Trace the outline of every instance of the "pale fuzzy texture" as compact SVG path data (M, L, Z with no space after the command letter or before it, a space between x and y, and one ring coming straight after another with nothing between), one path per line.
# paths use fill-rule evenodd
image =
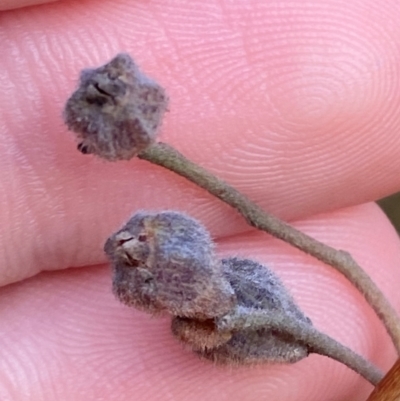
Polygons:
M155 140L158 128L168 105L168 98L163 88L140 72L136 64L128 54L120 53L108 63L96 69L86 69L81 72L79 87L67 101L64 112L65 122L70 130L76 132L79 140L78 150L85 154L95 154L100 157L111 161L131 158L147 147Z
M306 317L296 304L294 300L280 279L269 267L252 260L234 257L222 259L222 266L224 276L233 288L237 297L238 305L249 308L275 310L280 310L296 319L303 321L307 323L311 323L310 319Z
M309 355L308 346L299 343L284 332L265 330L254 330L250 328L234 332L229 337L225 333L213 334L209 343L202 338L207 329L212 331L210 323L200 322L195 323L187 321L173 322L172 328L175 336L192 347L199 355L220 364L245 364L267 362L294 363ZM293 299L279 278L269 268L249 259L229 258L221 260L224 276L234 290L237 300L237 307L248 307L250 315L252 309L261 309L272 311L282 312L291 317L295 321L311 324L310 319L305 316L295 303ZM223 342L223 334L227 340Z
M199 222L185 214L174 212L153 213L141 212L134 215L123 228L114 234L107 240L104 249L112 263L113 271L113 291L121 302L151 313L168 312L174 315L204 319L225 315L235 305L235 298L233 290L223 276L214 252L213 244L209 234Z
M217 261L212 240L206 229L196 220L182 213L166 211L157 213L141 212L135 214L122 229L118 231L107 240L104 249L112 264L113 276L113 292L123 303L153 314L166 311L173 316L171 329L176 338L188 345L202 357L224 364L244 364L262 362L295 362L309 355L308 346L299 343L285 332L249 328L230 332L218 332L216 320L240 307L249 311L262 309L286 314L296 321L311 324L310 320L301 312L279 278L268 268L249 259L229 258Z
M193 351L202 351L220 346L228 342L232 337L232 333L226 331L222 332L217 330L214 319L203 320L203 321L176 316L172 319L171 326L172 332L177 339L183 343L188 345Z
M199 356L209 359L218 364L242 365L243 364L276 363L295 363L308 356L309 352L307 345L301 344L292 338L278 333L273 333L267 330L255 330L247 329L233 334L232 338L226 343L218 347L196 351Z

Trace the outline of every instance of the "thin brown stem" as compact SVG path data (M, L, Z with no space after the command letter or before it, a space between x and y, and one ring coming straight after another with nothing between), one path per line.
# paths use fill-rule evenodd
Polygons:
M360 291L382 321L400 355L400 320L397 314L384 295L371 279L354 260L348 252L336 249L324 244L301 232L274 216L270 215L238 191L203 168L190 161L169 145L162 143L157 143L149 147L138 155L139 158L168 169L184 177L207 191L235 209L244 217L248 224L286 242L321 261L333 267L340 272Z
M378 368L350 349L346 347L327 335L319 331L309 324L296 320L285 314L276 311L254 310L248 311L247 308L237 308L234 312L219 319L218 325L218 329L222 331L239 331L247 328L256 329L265 329L272 330L283 335L292 337L295 342L307 345L310 353L315 353L332 358L345 365L362 376L372 384L377 385L383 377L383 373Z

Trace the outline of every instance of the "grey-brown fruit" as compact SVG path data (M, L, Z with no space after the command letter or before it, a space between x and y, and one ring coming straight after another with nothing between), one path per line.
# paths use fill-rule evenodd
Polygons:
M232 337L232 333L225 331L218 331L215 323L215 319L201 320L203 321L188 318L184 318L177 316L172 318L171 327L172 332L177 339L186 344L189 345L192 350L197 350L201 351L217 347L228 342Z
M124 159L128 160L149 146L155 139L164 114L168 105L168 98L163 88L154 81L145 76L128 54L120 53L108 63L96 69L87 69L82 71L78 88L67 101L64 111L64 118L68 128L76 133L79 139L78 150L84 154L94 154L105 159L112 161Z
M134 215L123 228L114 234L107 240L104 249L112 263L113 273L113 291L121 302L151 313L166 311L175 316L188 317L204 320L224 315L234 307L236 301L233 289L223 276L220 264L215 257L212 241L208 232L198 221L184 214L176 212L167 212L153 213L141 212Z
M192 349L202 357L210 359L219 364L247 364L265 362L277 362L292 363L300 360L309 355L308 347L282 332L263 329L253 330L252 327L232 332L230 338L226 342L216 346L200 346L205 343L201 337L204 333L201 321L196 324L186 322L182 324L173 326L173 332L176 337L192 347ZM311 325L310 319L303 314L296 304L279 278L268 268L252 260L235 258L222 259L222 265L225 278L234 289L237 300L237 307L247 308L251 319L251 311L259 309L282 312L296 321ZM219 337L213 332L214 337L221 339L223 332ZM216 325L210 327L217 331ZM184 331L183 335L179 330Z

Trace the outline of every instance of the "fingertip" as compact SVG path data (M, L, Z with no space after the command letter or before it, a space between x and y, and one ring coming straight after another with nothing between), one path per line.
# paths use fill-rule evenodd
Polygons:
M4 11L19 8L35 5L43 4L57 1L59 0L0 0L0 11Z

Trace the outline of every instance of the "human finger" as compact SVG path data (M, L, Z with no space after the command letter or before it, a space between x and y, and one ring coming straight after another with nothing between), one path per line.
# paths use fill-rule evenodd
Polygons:
M318 401L327 396L333 401L364 401L373 386L338 362L314 354L294 365L264 364L252 367L218 367L209 362L200 360L176 341L170 332L168 317L156 318L122 305L111 294L111 274L108 267L87 267L50 273L43 273L31 279L2 288L0 294L0 317L2 322L0 394L4 400L22 401L28 394L30 400L82 400L102 398L121 401L134 399L161 400L170 399L195 401L206 399L236 400L245 401L262 398L280 401ZM254 231L224 239L218 243L217 252L220 257L231 255L249 257L269 265L281 278L299 305L316 327L372 361L386 371L395 358L395 351L382 325L360 294L337 272L292 248L259 232ZM396 234L376 205L364 205L298 222L297 227L333 246L350 250L398 310L400 303L397 268L400 261L399 242Z
M10 10L13 9L25 7L34 5L38 5L52 2L57 1L59 0L0 0L0 11Z
M127 163L107 164L76 152L73 134L66 131L61 118L63 104L76 82L78 72L81 68L102 63L119 51L126 50L134 54L141 67L168 89L171 99L171 109L162 128L161 139L174 145L190 158L219 175L266 209L288 220L374 199L397 189L399 185L400 137L395 135L399 122L398 108L400 96L395 90L400 66L396 43L400 32L397 22L398 7L394 0L378 5L374 1L342 3L333 0L284 3L281 8L270 2L234 3L221 9L215 2L184 2L176 0L146 4L122 1L65 2L1 14L0 35L5 55L0 61L2 71L0 165L2 189L0 193L0 240L5 251L0 258L2 284L37 274L39 266L46 269L101 263L105 260L101 248L109 233L137 209L175 209L187 211L207 224L215 237L235 235L248 229L245 222L230 209L192 185L170 173L136 160Z

